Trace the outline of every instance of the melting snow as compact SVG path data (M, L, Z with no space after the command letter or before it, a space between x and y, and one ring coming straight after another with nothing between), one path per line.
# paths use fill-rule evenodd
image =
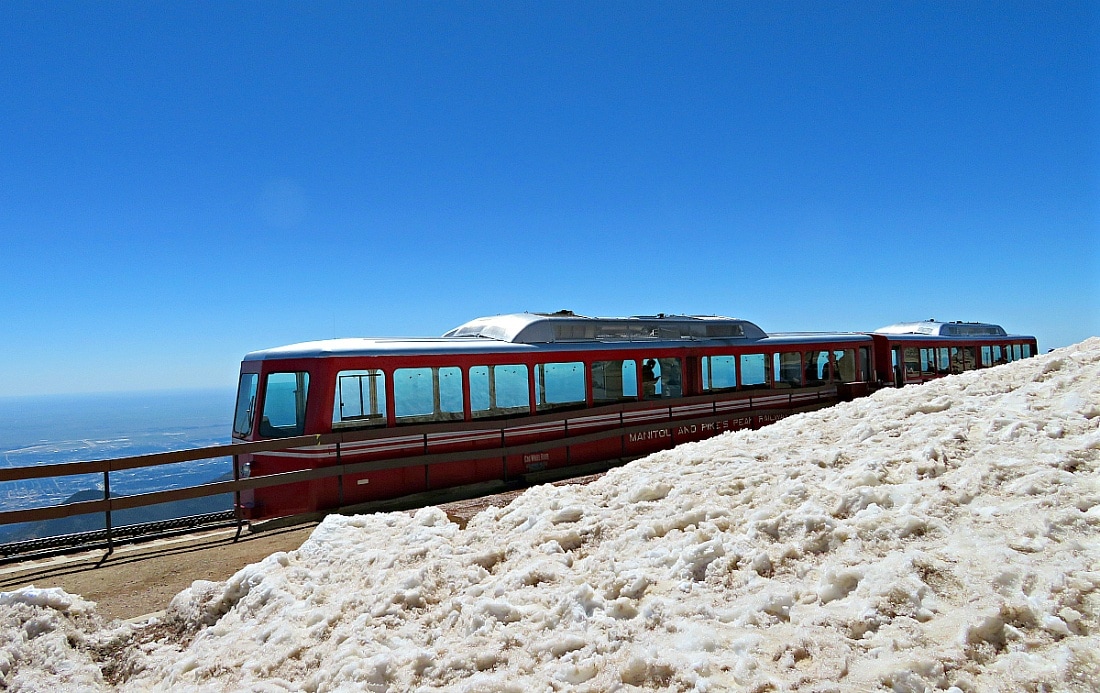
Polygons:
M895 391L649 456L585 486L537 487L503 508L489 508L461 529L438 510L326 519L298 551L275 554L222 583L198 582L174 598L163 620L143 627L102 622L91 603L56 590L26 589L0 595L0 689L37 690L67 686L89 690L522 691L740 690L893 691L1097 690L1100 671L1100 337L1044 356Z

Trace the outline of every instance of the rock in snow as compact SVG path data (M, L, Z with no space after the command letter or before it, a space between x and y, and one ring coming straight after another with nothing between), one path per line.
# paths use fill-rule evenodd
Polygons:
M504 508L489 508L460 529L439 510L327 518L298 551L277 554L242 570L225 583L197 582L173 600L162 622L142 627L102 623L90 603L59 591L26 589L0 595L0 686L20 691L67 687L94 690L632 691L1099 690L1100 658L1100 337L1047 355L873 396L650 456L609 473L589 486L535 487Z

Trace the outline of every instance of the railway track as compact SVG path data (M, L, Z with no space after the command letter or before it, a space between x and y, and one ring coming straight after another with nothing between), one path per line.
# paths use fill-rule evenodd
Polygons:
M0 545L0 564L46 557L70 552L100 549L111 550L116 544L151 540L168 536L202 530L236 526L239 522L232 510L221 512L115 527L110 530L103 529L86 532L35 538Z

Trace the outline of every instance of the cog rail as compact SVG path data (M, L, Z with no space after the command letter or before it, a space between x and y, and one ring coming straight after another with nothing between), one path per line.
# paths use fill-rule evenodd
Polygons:
M88 550L109 549L115 544L151 540L162 537L188 533L199 530L239 526L234 510L169 519L146 523L120 526L107 529L38 538L0 544L0 564L49 557L62 554Z

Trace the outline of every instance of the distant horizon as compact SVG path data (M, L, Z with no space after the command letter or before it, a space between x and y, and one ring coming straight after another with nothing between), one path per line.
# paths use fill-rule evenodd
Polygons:
M124 397L148 394L178 394L221 393L228 392L231 397L235 394L237 386L236 379L233 383L222 386L177 387L158 389L110 390L96 391L60 391L10 395L0 395L0 404L13 400L42 399L71 397L94 396L110 397L115 396Z

